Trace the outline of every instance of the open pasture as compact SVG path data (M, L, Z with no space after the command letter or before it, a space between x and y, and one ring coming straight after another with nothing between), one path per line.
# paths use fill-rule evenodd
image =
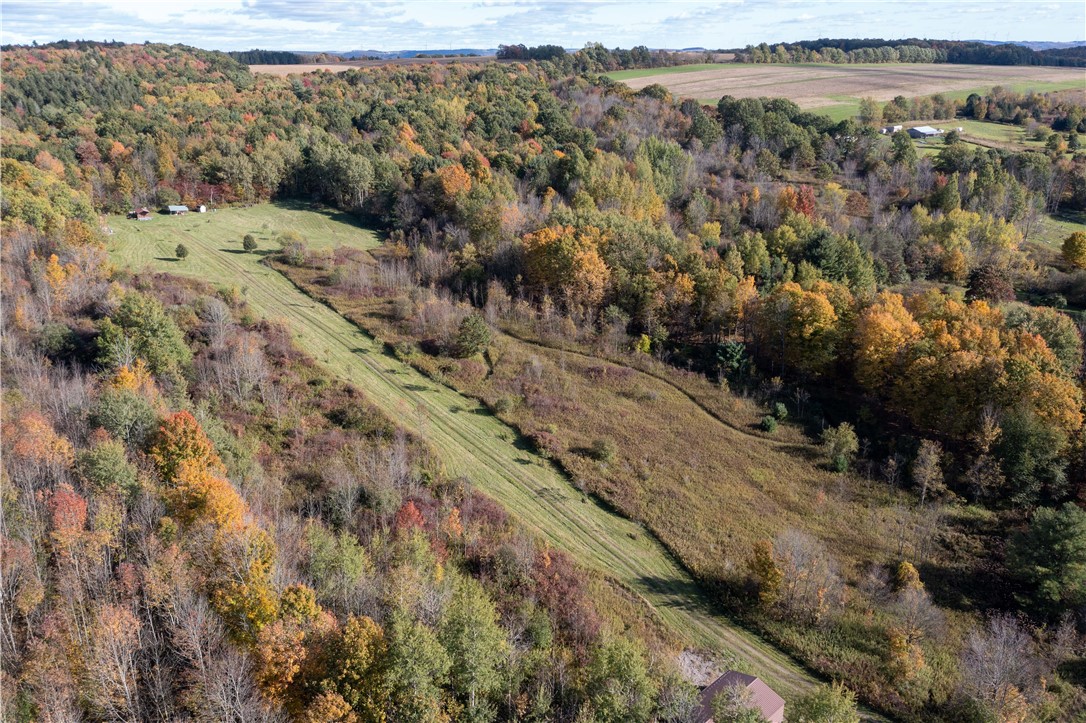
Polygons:
M738 97L788 97L802 108L841 112L856 106L861 98L870 97L885 102L899 95L912 97L943 93L955 95L987 91L998 85L1020 91L1032 90L1047 91L1086 88L1086 70L1071 68L934 64L866 64L844 65L822 64L723 64L688 72L652 73L626 77L621 72L610 75L637 90L652 84L664 85L676 97L695 98L714 104L723 94Z

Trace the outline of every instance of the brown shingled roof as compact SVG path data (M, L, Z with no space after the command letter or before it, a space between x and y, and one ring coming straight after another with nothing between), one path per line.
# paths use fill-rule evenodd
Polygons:
M716 696L730 688L739 687L749 691L752 703L769 723L783 723L784 700L762 681L756 677L735 671L728 671L714 681L702 691L700 705L695 718L696 723L711 723L713 719L712 702Z

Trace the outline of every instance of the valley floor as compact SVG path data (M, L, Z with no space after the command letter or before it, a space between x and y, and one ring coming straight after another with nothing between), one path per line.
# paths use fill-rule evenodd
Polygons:
M158 216L146 223L111 216L110 256L120 265L196 277L206 282L238 288L255 313L287 323L300 347L335 373L358 387L386 414L423 437L435 447L451 474L464 476L480 490L496 499L530 529L570 554L580 563L600 571L642 596L663 621L691 645L731 654L741 667L761 677L786 697L795 697L816 683L816 678L783 653L718 613L701 587L642 526L609 511L575 489L561 472L531 451L526 441L475 401L438 384L385 351L384 346L331 309L310 299L279 273L260 263L263 255L242 253L241 236L251 232L266 253L278 233L292 228L304 234L314 249L343 245L370 249L378 242L371 232L345 223L343 218L307 210L304 205L266 205L176 217ZM184 243L190 252L185 260L174 259L176 244Z

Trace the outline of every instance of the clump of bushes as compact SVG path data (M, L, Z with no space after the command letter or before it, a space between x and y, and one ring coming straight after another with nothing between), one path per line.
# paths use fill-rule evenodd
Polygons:
M612 441L603 439L598 439L592 443L591 452L591 456L596 460L604 464L609 464L613 462L617 455L617 447Z
M778 420L772 415L765 415L761 421L761 428L766 432L772 434L778 429Z

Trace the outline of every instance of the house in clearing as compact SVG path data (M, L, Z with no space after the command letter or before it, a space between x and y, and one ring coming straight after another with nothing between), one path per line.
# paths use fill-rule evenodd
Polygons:
M735 671L728 671L702 690L699 706L693 719L698 723L713 723L712 701L719 695L732 695L737 694L747 701L753 709L759 711L764 719L770 723L784 723L784 700L759 678Z
M886 126L880 129L880 133L886 135L890 135L899 131L903 130L903 125L894 125Z
M148 221L152 219L152 213L145 207L143 207L129 212L128 217L130 219L134 219L138 221Z
M187 206L179 205L168 205L167 208L169 215L181 215L187 213L189 210Z
M908 132L911 137L915 139L932 138L943 134L944 130L937 129L930 126L920 126L908 129Z

